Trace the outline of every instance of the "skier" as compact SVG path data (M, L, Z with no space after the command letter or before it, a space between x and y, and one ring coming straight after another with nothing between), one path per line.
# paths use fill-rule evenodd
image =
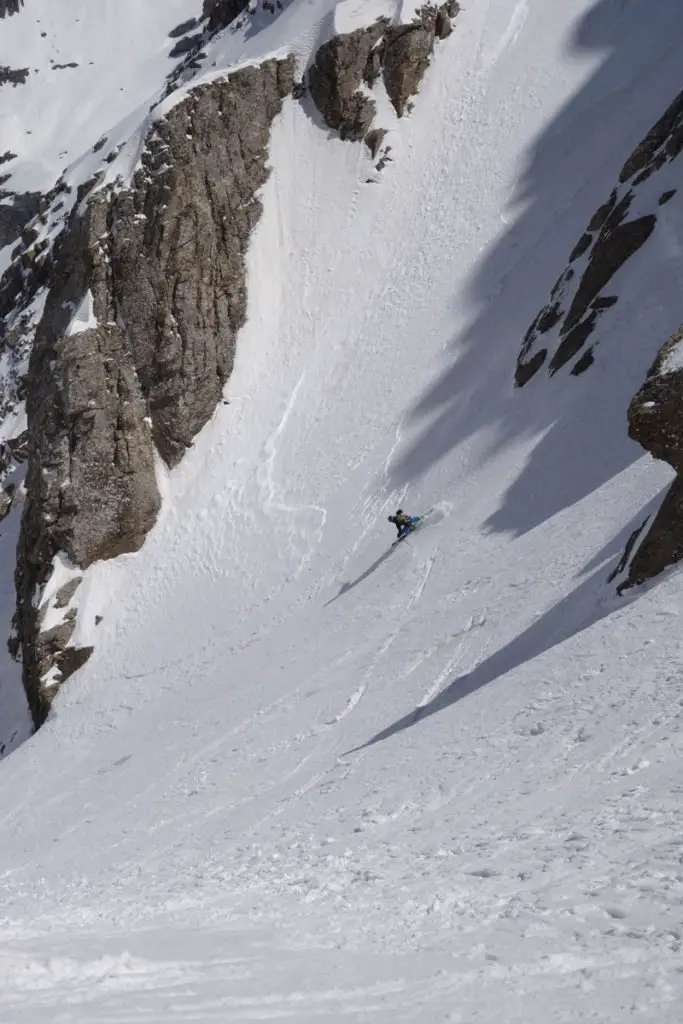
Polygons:
M404 513L402 509L398 509L395 515L388 516L388 521L394 524L397 528L398 534L398 538L401 539L405 533L413 531L415 528L412 517Z

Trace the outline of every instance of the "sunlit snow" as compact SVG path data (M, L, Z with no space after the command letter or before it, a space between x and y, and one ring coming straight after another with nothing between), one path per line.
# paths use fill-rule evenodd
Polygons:
M367 151L322 128L308 101L287 100L273 127L263 213L249 249L249 311L225 399L179 467L162 478L164 509L141 552L91 567L78 590L77 644L95 643L92 660L66 684L45 727L0 764L0 1019L3 1024L83 1024L256 1021L501 1024L678 1022L683 1004L680 731L683 697L679 658L680 579L677 573L618 599L607 580L633 530L653 511L672 473L627 438L626 410L661 345L680 324L680 204L666 205L667 226L620 277L620 301L601 322L595 365L580 377L540 375L521 392L511 383L520 343L589 219L614 186L623 162L679 91L683 9L632 0L492 0L464 4L451 37L439 44L410 116L390 123L391 161L378 173ZM115 124L142 125L170 67L168 31L202 7L196 2L29 0L21 14L0 22L0 64L39 66L38 45L79 67L1 94L12 102L0 125L23 155L10 187L48 187L67 162L77 179L92 171L91 146ZM294 0L207 45L207 76L293 48L302 70L318 42L402 4ZM400 505L410 513L440 512L397 547L387 516ZM141 138L136 136L116 167L132 169Z

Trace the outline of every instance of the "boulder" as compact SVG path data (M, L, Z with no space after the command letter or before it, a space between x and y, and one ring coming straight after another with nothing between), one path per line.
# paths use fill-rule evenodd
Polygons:
M683 326L661 349L643 385L631 401L628 412L629 436L636 441L655 458L667 462L675 471L677 475L649 529L630 562L626 579L619 585L619 591L644 582L654 577L683 558L683 365L678 369L678 353L683 345Z
M361 87L369 63L372 49L381 38L387 26L387 19L380 19L369 27L336 37L321 46L317 52L315 60L308 73L308 86L312 99L329 127L339 132L342 139L360 141L368 131L376 110L375 102L362 92Z

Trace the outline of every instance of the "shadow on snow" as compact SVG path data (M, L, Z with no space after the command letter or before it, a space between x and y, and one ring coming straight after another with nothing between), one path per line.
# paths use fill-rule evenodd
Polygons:
M478 265L463 298L478 311L467 329L452 340L452 363L413 409L410 419L424 428L392 472L394 488L404 487L480 430L494 428L494 438L482 461L516 437L540 437L523 470L487 523L492 530L523 534L590 494L642 455L641 449L626 436L626 409L660 346L680 322L680 313L658 306L644 310L646 295L635 295L640 305L620 314L620 302L599 323L592 341L605 343L611 329L622 350L605 365L597 348L595 364L580 377L570 377L568 366L550 381L544 368L522 391L513 387L514 364L526 329L546 301L552 285L566 265L570 251L595 210L609 196L625 160L680 89L678 57L683 40L683 5L598 0L579 21L567 46L572 55L585 59L586 52L605 52L602 64L535 142L512 198L513 209L524 203L524 210ZM664 254L660 245L657 260L679 260L678 249ZM651 258L653 243L633 260Z
M325 608L353 589L360 584L376 571L397 549L397 544L394 542L389 549L381 554L372 565L353 581L343 583L337 595L336 595L324 604Z
M627 540L635 528L641 525L644 518L657 511L665 489L652 499L608 545L592 559L585 571L595 570L568 595L519 635L468 673L456 678L429 702L414 709L364 743L345 753L350 754L364 750L405 730L436 713L442 711L581 632L635 600L642 591L636 589L617 599L613 592L605 593L604 582L608 564L622 553Z

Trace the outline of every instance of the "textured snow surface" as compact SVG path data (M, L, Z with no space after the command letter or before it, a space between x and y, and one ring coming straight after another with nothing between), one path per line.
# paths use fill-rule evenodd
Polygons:
M197 14L201 4L194 0L164 0L163 4L130 0L44 0L30 0L22 12L3 21L0 36L0 65L29 69L25 86L2 87L2 119L0 123L0 150L17 153L18 160L2 168L13 173L8 187L23 190L48 190L65 167L82 157L86 150L155 94L174 63L168 57L176 41L167 36L178 24Z
M46 727L0 765L0 1020L5 1024L91 1024L278 1020L543 1024L575 1022L679 1024L683 996L682 933L680 576L617 600L606 581L633 529L654 509L671 470L650 461L626 436L626 409L661 344L681 322L670 284L682 240L669 237L634 257L618 303L600 323L595 365L579 378L541 376L521 392L511 386L519 344L588 219L611 190L623 161L679 90L683 11L649 2L490 0L464 7L452 37L439 48L411 115L391 128L392 162L378 174L365 149L331 138L307 106L288 101L274 128L263 215L249 250L249 314L226 399L177 471L160 474L166 499L158 524L140 553L91 568L79 590L77 643L96 642L94 657L66 686ZM257 35L227 33L211 44L236 61L308 45L365 15L366 5L293 1ZM87 114L97 137L156 89L163 37L136 30L160 5L116 2L102 7L128 47L100 58L113 79L119 58L141 68L130 103ZM65 90L44 106L45 132L73 132L80 107ZM409 512L436 510L422 529L396 548L386 516L400 504ZM74 27L73 5L46 0L42 7ZM168 27L197 11L168 3ZM38 2L1 26L17 32Z

